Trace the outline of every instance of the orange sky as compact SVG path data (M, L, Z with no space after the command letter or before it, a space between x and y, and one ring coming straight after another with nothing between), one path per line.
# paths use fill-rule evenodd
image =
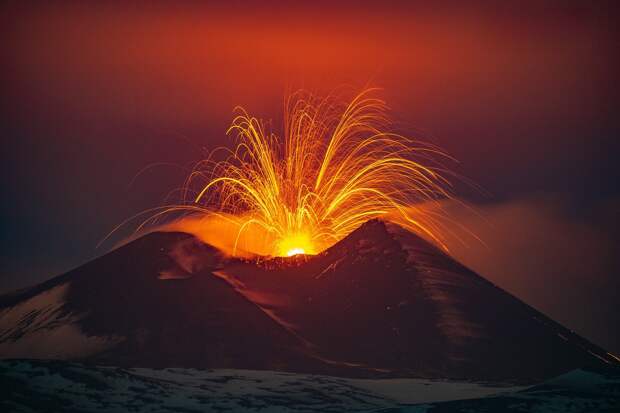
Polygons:
M111 111L117 116L156 116L172 123L194 121L197 116L222 116L226 122L232 106L242 104L271 116L269 103L280 100L286 86L304 86L325 92L343 84L362 85L369 82L385 88L389 102L412 122L445 113L454 114L454 107L472 106L462 117L481 117L475 111L494 105L509 105L514 113L535 107L546 113L552 108L556 117L595 109L597 93L607 79L612 42L606 27L587 14L582 19L565 12L550 17L490 12L453 7L448 9L393 10L342 8L269 10L261 7L212 10L206 7L152 8L124 8L120 6L55 6L23 11L10 26L9 62L13 70L14 87L27 94L39 95L39 103L55 103L77 110L89 109ZM518 113L504 115L518 117Z

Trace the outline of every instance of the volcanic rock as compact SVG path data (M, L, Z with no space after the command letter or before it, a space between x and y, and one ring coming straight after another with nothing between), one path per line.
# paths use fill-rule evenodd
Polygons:
M452 259L448 254L395 224L373 219L319 255L272 259L240 260L225 257L216 249L182 233L151 233L81 267L29 289L0 297L0 358L62 359L90 364L135 367L230 368L285 371L355 377L412 377L533 382L579 368L618 363L614 356L567 329Z

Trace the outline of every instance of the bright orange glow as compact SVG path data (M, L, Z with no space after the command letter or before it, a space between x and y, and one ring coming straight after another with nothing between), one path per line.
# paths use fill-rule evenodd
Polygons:
M277 251L277 255L284 256L291 256L299 254L313 254L317 252L314 248L312 241L307 234L293 234L279 241Z
M446 158L445 154L436 148L391 132L385 102L373 96L374 90L365 90L346 104L336 94L321 99L301 91L286 98L283 137L278 136L269 130L266 123L253 117L240 108L228 131L236 136L237 144L233 149L219 148L206 159L198 163L187 179L183 189L183 204L164 207L149 218L143 225L167 214L177 212L215 218L221 221L218 232L209 231L206 237L229 247L231 255L246 255L250 253L275 256L288 256L301 253L317 254L344 237L369 219L386 216L444 247L437 214L415 206L450 197L448 181L439 173L441 169L435 158ZM222 153L226 156L217 161L216 156ZM202 218L193 222L201 226Z

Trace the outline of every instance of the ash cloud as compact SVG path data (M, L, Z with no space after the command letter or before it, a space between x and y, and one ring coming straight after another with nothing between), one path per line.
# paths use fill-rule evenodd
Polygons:
M478 236L483 242L477 241L458 228L448 240L450 251L455 258L501 287L553 318L599 345L616 354L620 353L620 333L608 327L620 324L620 318L617 306L617 293L620 289L617 254L619 243L612 226L617 225L614 221L615 212L620 204L620 200L609 201L592 208L586 219L569 211L566 200L556 196L536 197L475 207L475 212L457 204L450 204L445 207L451 218ZM468 241L464 242L457 240L459 236Z

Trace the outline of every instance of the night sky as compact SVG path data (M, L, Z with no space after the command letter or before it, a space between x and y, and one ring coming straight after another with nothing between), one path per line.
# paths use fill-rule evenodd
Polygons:
M461 162L452 169L484 188L486 195L462 187L462 196L479 207L480 217L455 208L453 216L480 236L488 246L471 241L466 246L453 244L454 255L489 279L598 344L620 354L619 272L620 268L618 218L620 191L616 141L619 129L617 33L620 22L612 2L495 2L456 3L435 8L386 2L379 6L313 1L311 7L281 8L275 3L231 3L225 8L191 4L177 5L128 6L122 2L103 5L58 2L36 7L9 2L0 8L2 105L0 109L2 217L0 268L0 293L27 286L67 271L109 250L122 236L98 249L96 245L117 223L142 210L160 204L168 192L182 184L187 169L210 149L228 142L225 132L237 104L279 126L285 92L302 87L321 94L346 84L358 90L367 85L382 87L399 132L438 144ZM159 164L136 177L139 171L151 164Z

